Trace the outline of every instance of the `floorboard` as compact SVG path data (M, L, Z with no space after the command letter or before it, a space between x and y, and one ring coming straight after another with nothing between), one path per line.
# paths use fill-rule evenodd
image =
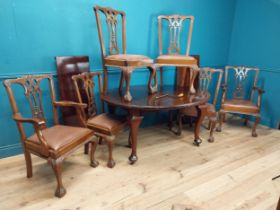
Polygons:
M106 145L98 145L96 156L100 163L98 168L89 168L89 159L81 149L68 158L63 166L63 181L67 191L66 196L61 199L55 198L53 194L56 186L56 181L51 169L45 161L33 155L33 178L27 180L23 155L16 156L0 160L0 209L32 209L36 210L51 209L59 209L80 210L84 209L97 210L101 209L112 210L171 210L172 206L176 209L201 210L244 210L248 209L263 210L275 209L280 193L280 178L272 181L271 178L280 174L280 131L262 127L258 128L259 138L252 138L250 126L244 127L240 119L231 117L223 127L223 132L215 134L215 143L207 143L208 130L202 128L201 136L205 139L199 148L192 145L193 138L192 129L185 125L182 136L178 137L169 132L166 125L161 125L139 129L138 151L139 161L134 165L129 165L127 157L130 153L130 149L126 147L128 132L123 133L117 140L114 150L114 157L117 164L113 170L106 167L107 151Z

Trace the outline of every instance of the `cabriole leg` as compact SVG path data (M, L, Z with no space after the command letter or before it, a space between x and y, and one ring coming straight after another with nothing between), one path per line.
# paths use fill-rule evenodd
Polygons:
M122 91L124 80L124 74L122 70L121 73L119 88L119 92L121 93Z
M225 113L224 113L220 111L219 114L219 124L216 130L217 132L221 132L222 130L222 125L225 117Z
M63 185L62 182L62 159L51 159L50 162L56 177L57 181L57 188L55 192L55 196L60 198L62 197L66 194L66 190Z
M132 101L132 97L130 91L130 83L132 70L129 68L127 68L123 70L123 74L126 84L126 92L124 96L124 100L128 102Z
M154 66L149 67L148 68L150 71L150 75L148 85L149 93L152 94L157 92L157 87L158 85L156 71L156 67ZM153 81L153 79L155 83L154 86L152 85Z
M208 142L213 143L214 141L214 136L213 136L216 125L217 122L215 121L211 121L209 122L210 126L210 135L208 141Z
M133 164L138 160L137 153L137 140L138 130L141 123L143 119L143 116L139 116L141 115L139 113L135 114L133 113L130 115L132 115L129 122L130 126L131 138L131 145L132 149L130 157L129 155L129 160L131 164Z
M200 128L203 121L206 113L207 111L207 105L199 105L201 106L196 106L197 111L198 115L195 125L194 136L195 137L194 140L194 145L199 146L202 142L201 138L200 137Z
M252 135L253 137L257 137L258 135L256 131L257 125L259 124L260 120L260 116L257 116L254 124L252 130Z
M107 140L108 148L108 153L109 153L107 166L110 168L113 168L115 165L115 161L113 159L113 150L114 140Z
M99 164L100 163L96 160L95 159L95 154L97 143L96 141L92 141L91 143L90 158L90 166L94 167L95 169Z

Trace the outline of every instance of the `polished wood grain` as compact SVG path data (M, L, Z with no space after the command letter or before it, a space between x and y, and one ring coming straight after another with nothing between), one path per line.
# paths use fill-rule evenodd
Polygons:
M189 89L185 88L178 88L175 86L168 86L166 85L161 88L159 92L154 94L150 94L147 90L145 86L136 86L132 87L134 94L134 101L128 102L123 99L123 94L117 89L113 89L108 91L102 95L102 99L112 107L119 107L125 109L129 114L130 129L131 133L130 137L129 144L131 143L132 151L129 159L132 164L136 162L138 158L137 155L137 132L143 117L143 112L153 112L163 110L178 110L186 108L191 108L195 107L198 111L198 115L194 131L194 144L198 146L202 143L202 141L199 136L200 130L200 126L205 116L207 106L205 106L209 98L209 94L210 93L206 92L202 94L199 93L195 94L191 93Z
M42 159L34 157L34 178L28 181L24 176L24 166L23 155L7 158L0 160L0 197L1 209L24 209L28 210L63 209L82 209L119 210L123 209L144 210L171 210L172 206L179 207L183 206L193 210L275 210L280 192L280 178L272 182L271 178L280 174L280 140L280 131L259 126L259 138L252 138L246 127L240 126L241 119L230 116L224 125L225 131L217 134L215 144L206 143L197 148L192 147L192 130L187 128L183 130L183 134L179 137L175 136L166 129L166 125L153 126L148 128L140 128L138 145L141 156L137 165L129 166L125 158L130 151L126 148L128 132L121 135L115 147L115 159L118 163L115 169L111 170L106 167L107 157L103 154L107 149L105 144L97 148L96 156L100 161L100 166L94 170L89 168L82 149L65 161L64 166L65 183L68 187L68 194L62 199L53 199L52 190L49 186L56 186L56 181L50 170ZM207 140L208 130L203 128L201 134Z
M59 57L55 57L56 62L58 82L60 99L66 101L71 101L78 102L78 101L75 94L75 89L74 84L72 80L72 76L78 74L85 72L89 72L90 67L89 66L89 57L87 56L57 56ZM79 125L79 119L77 119L75 108L71 107L65 107L61 109L63 123L67 125L72 125L76 126ZM84 95L81 97L85 99Z
M94 150L96 144L93 133L90 129L59 125L57 107L74 107L77 113L78 119L82 120L81 112L87 105L68 101L56 101L53 80L51 75L36 75L32 76L26 76L15 79L9 79L4 81L4 85L7 91L10 102L12 108L13 116L12 116L16 123L19 131L26 164L27 178L31 178L33 175L31 154L33 154L47 160L52 167L57 180L57 187L55 192L55 196L62 197L66 194L66 190L62 183L62 164L63 160L78 148L87 143L91 144L92 150ZM54 125L50 127L46 127L47 123L44 111L42 99L43 92L41 91L43 81L47 81L51 98L50 106L52 107L53 113ZM24 91L23 93L31 111L31 118L22 117L27 115L27 109L24 113L20 113L17 102L17 97L14 86L21 86ZM24 124L28 124L32 126L34 132L32 136L27 136ZM93 156L94 152L92 152L90 157L91 163L95 161Z
M104 83L103 92L107 93L108 85L108 68L113 67L121 71L121 75L119 89L121 92L125 81L126 84L125 93L123 97L125 101L132 101L132 97L131 93L130 86L131 75L134 70L138 68L147 68L150 73L148 84L148 89L151 94L157 92L157 87L156 68L154 64L152 59L146 56L142 55L127 54L126 47L126 16L125 12L106 7L95 6L94 9L98 31L101 50L102 61L103 65L103 79ZM103 21L107 26L107 32L109 39L107 42L104 37L104 26ZM121 43L123 49L119 50L118 37L119 32L121 35ZM109 43L109 52L106 51L106 44L104 43ZM121 20L121 26L119 26L119 17ZM104 20L102 21L101 14L103 14ZM118 31L119 27L121 28L121 31Z
M252 67L238 66L225 66L225 82L222 87L223 92L222 97L221 108L219 112L219 125L217 131L221 132L222 128L222 124L225 119L226 113L234 113L246 115L244 124L246 125L248 121L247 116L251 116L255 117L255 122L252 128L252 137L258 137L256 130L258 124L259 124L261 117L260 110L261 112L261 99L262 95L265 91L258 87L257 86L258 77L259 73L259 68ZM257 95L257 102L254 101L255 92ZM229 89L232 84L233 90ZM247 88L249 85L249 91Z

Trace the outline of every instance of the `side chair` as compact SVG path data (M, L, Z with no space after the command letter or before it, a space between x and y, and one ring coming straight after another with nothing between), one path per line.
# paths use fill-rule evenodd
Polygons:
M178 71L184 69L190 69L190 78L192 78L192 69L198 68L198 60L193 56L189 55L192 37L194 18L193 16L172 15L166 16L167 15L158 16L158 31L159 53L160 55L156 58L155 63L157 68L160 67L160 85L162 88L163 82L163 68L168 66L177 67ZM186 49L185 54L182 55L180 47L182 43L182 39L186 44ZM187 27L187 22L189 25L188 36L182 37L182 33L183 29ZM194 85L194 81L190 81L190 92L195 93ZM162 41L166 40L164 38L165 33L169 35L168 38L169 42L167 44ZM168 26L168 28L163 26Z
M206 116L207 117L209 121L208 128L210 130L210 134L208 140L208 142L214 142L214 138L213 134L217 123L218 123L218 113L216 110L216 106L220 87L223 73L223 70L219 69L205 68L202 68L194 70L194 77L198 76L199 77L198 84L198 90L197 90L199 94L205 94L205 93L210 91L208 87L214 87L214 93L212 99L212 103L207 103L207 107ZM173 132L176 133L174 134L181 135L182 129L182 121L185 116L192 117L197 117L198 115L198 110L194 107L189 107L191 108L184 109L178 112L177 118L178 130ZM170 123L170 130L173 131L173 125L174 124ZM216 75L215 79L214 75Z
M33 154L47 160L52 167L57 180L57 187L55 192L55 196L62 197L67 193L62 183L62 163L64 159L77 149L87 143L91 143L91 149L90 158L91 166L95 166L94 152L96 147L96 144L94 134L91 129L60 125L59 122L57 107L75 107L81 120L81 110L87 105L68 101L56 101L53 80L50 75L40 75L38 76L25 76L21 78L4 80L4 85L7 91L11 105L13 114L13 118L16 122L20 134L27 170L27 178L31 178L33 174L32 171L32 167L31 154ZM48 81L48 86L50 90L51 103L53 114L54 125L50 127L46 127L46 118L44 112L42 100L43 91L41 89L43 81ZM18 85L23 88L25 98L31 110L32 116L29 118L23 117L19 111L15 96L15 92L18 96L18 89L13 89ZM31 136L27 136L23 124L30 124L34 127L34 132Z
M259 73L259 69L257 68L241 66L225 66L225 82L223 86L222 85L223 91L221 107L219 114L219 125L217 131L221 132L222 128L222 124L225 119L226 113L230 113L241 114L248 116L255 116L255 122L252 128L252 136L257 138L256 128L259 122L261 117L260 113L261 105L261 96L265 91L258 87L257 86L258 77ZM255 91L257 94L257 102L254 102ZM247 125L248 120L246 117L244 124Z
M151 58L143 55L139 55L127 54L126 47L126 14L122 11L120 11L107 7L94 6L94 10L97 24L100 43L101 49L101 53L104 73L103 78L104 83L103 92L105 94L107 93L108 85L108 67L120 69L121 71L121 77L119 87L120 92L122 92L124 81L126 82L126 91L124 95L124 100L129 102L133 100L130 90L130 85L131 75L133 71L137 68L148 68L150 72L148 87L149 93L153 93L157 92L157 88L156 69ZM107 32L109 36L108 42L105 42L102 24L104 22L106 22L107 27ZM121 18L121 35L119 40L118 34L119 20ZM122 46L120 51L118 43L121 39ZM106 48L105 43L109 43L108 51ZM103 22L101 18L102 13L105 17Z
M104 113L104 108L105 107L101 106L101 114L98 114L97 109L96 102L96 98L94 92L95 83L94 82L94 77L97 76L99 85L100 94L102 95L102 85L101 76L100 72L90 72L88 73L86 72L81 74L72 76L78 100L80 104L87 103L87 108L83 110L82 114L83 118L83 126L91 129L94 133L100 140L103 139L107 142L108 146L109 154L107 165L109 168L113 168L115 166L115 162L113 159L112 149L113 151L113 145L117 135L127 126L127 117L119 116L107 113ZM86 101L83 101L81 96L83 93L86 97ZM78 88L82 86L84 88ZM98 164L98 162L95 163Z

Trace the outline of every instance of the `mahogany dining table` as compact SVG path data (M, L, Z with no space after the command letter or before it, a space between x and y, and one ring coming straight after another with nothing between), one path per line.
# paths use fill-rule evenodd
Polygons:
M159 89L157 93L150 94L147 86L131 86L131 93L134 99L130 102L124 101L124 93L120 92L119 88L109 89L106 93L101 95L102 100L107 103L109 108L111 112L115 112L115 108L119 107L125 110L129 113L129 118L128 122L130 127L130 132L131 154L129 157L129 160L131 164L135 163L138 159L137 154L137 139L138 129L143 119L143 113L148 112L154 112L164 110L176 110L180 111L180 110L192 107L196 107L198 112L198 116L195 123L194 134L194 144L198 146L203 142L199 136L200 132L200 127L207 111L206 106L210 96L208 92L200 93L202 92L190 93L189 89L185 88L178 88L177 86L165 85Z

